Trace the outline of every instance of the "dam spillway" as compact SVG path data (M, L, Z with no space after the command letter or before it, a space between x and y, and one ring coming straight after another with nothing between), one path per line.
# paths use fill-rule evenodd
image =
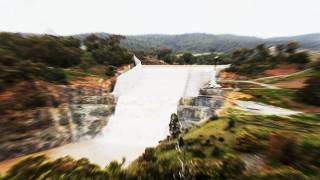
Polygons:
M169 132L169 127L170 115L176 111L178 102L181 97L196 97L199 93L199 89L205 84L215 80L216 71L214 66L198 65L183 65L179 66L173 65L139 65L119 76L113 93L118 99L114 115L110 120L100 136L93 139L67 145L49 151L48 156L54 158L69 155L75 158L87 158L92 162L103 166L112 160L121 160L124 156L128 162L131 162L144 152L145 147L156 146L160 140L165 139ZM223 66L218 66L217 70L223 68Z

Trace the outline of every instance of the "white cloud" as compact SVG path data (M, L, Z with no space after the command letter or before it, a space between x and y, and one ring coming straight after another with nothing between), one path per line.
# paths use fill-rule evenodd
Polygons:
M59 34L71 34L85 32L106 32L126 34L167 33L172 34L194 32L202 32L219 34L226 33L230 33L244 35L254 35L266 37L275 36L291 35L315 32L320 32L320 25L318 22L320 15L319 9L320 5L320 0L0 0L0 31L8 31L42 33L49 30Z

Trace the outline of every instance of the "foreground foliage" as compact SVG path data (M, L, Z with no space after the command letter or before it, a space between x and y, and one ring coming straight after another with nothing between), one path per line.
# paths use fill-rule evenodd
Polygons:
M312 178L317 179L320 175L320 141L319 137L320 127L320 115L303 114L288 116L277 116L255 115L250 114L237 110L230 109L227 114L217 120L207 122L191 129L181 135L183 143L179 142L181 150L181 152L176 150L176 141L182 141L178 138L165 140L160 145L155 148L147 148L143 154L127 168L122 167L124 163L112 162L104 168L101 168L96 165L89 163L87 159L74 160L68 157L58 159L54 161L50 161L41 156L27 159L12 167L3 178L8 179L44 179L48 178L57 179L162 179L181 179L181 172L185 179L308 179ZM185 163L182 165L180 159Z

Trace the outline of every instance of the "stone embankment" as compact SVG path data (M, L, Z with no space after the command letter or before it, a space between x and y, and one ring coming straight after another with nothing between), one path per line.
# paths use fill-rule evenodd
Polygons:
M207 85L200 89L200 91L199 96L195 97L185 97L181 98L178 104L177 112L178 118L184 127L187 128L198 123L206 120L213 119L217 117L217 110L222 107L222 106L224 102L223 91L222 89L218 87L214 88Z

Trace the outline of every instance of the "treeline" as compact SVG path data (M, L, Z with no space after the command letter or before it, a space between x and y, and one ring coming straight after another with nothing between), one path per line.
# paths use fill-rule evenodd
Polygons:
M254 37L243 36L229 35L228 34L222 35L218 35L198 33L191 33L193 34L169 35L149 35L131 36L127 36L126 40L122 41L122 45L127 48L134 50L148 50L152 51L167 48L171 49L175 52L206 52L213 48L219 51L226 52L230 52L237 48L245 47L246 48L252 48L259 44L264 43L269 46L276 44L285 44L291 41L295 41L300 42L302 48L316 50L320 49L320 44L319 40L320 34L309 34L298 36L284 37L265 39ZM99 33L99 35L103 36L107 34L102 33Z
M241 75L256 75L261 73L266 70L276 66L280 64L286 64L290 63L299 64L302 66L310 62L310 58L308 52L304 51L298 51L299 45L297 42L291 42L286 45L278 45L272 48L274 49L267 48L264 44L260 44L255 47L251 49L245 48L236 49L231 55L232 61L230 68L226 71L235 72Z
M93 35L88 36L84 41L84 47L81 43L80 40L72 37L60 37L48 35L36 36L37 35L24 36L20 34L8 33L0 33L0 78L1 76L0 86L2 86L22 80L41 79L49 82L62 83L67 83L67 76L63 69L64 68L71 68L77 66L87 68L94 65L117 66L131 62L131 55L127 50L119 46L120 40L123 36L116 36L112 35L107 38L98 38L97 36ZM115 68L107 68L111 70Z
M139 58L143 60L146 56L150 56L163 61L168 64L183 65L206 65L223 64L227 64L231 63L231 59L229 55L224 53L215 51L215 49L211 49L210 52L193 54L194 53L187 52L178 54L176 53L171 49L165 48L164 48L157 50L148 52L142 51L135 51L135 53Z
M296 93L296 99L300 101L308 103L313 105L320 106L320 57L319 59L309 64L309 67L313 69L315 72L313 76L309 77L309 79L305 81L306 86L305 86Z

